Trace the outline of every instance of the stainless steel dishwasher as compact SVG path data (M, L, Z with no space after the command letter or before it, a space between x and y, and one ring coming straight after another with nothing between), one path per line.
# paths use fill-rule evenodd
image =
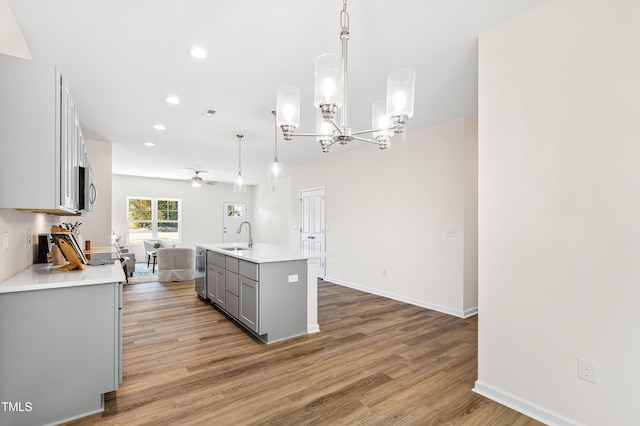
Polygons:
M206 276L206 255L207 251L204 249L196 246L195 281L195 291L202 299L207 299Z

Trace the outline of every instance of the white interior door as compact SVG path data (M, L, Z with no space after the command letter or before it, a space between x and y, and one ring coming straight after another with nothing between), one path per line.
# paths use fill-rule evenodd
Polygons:
M301 207L301 248L305 249L325 251L325 191L322 187L321 189L303 190L300 197ZM325 278L325 260L321 259L318 268L318 278Z
M223 205L223 243L248 242L248 226L243 226L240 234L237 233L238 228L243 221L249 221L246 203L236 202L225 202Z

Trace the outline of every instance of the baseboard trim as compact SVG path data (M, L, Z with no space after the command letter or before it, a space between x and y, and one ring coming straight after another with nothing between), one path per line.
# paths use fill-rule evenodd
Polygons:
M336 278L328 276L324 278L327 281L347 287L395 300L407 303L443 313L461 318L467 318L478 313L478 308L476 307L463 311L435 304L431 304L420 300L397 294L373 288L352 283Z
M581 426L582 424L517 396L477 380L475 386L472 390L477 393L485 397L501 404L543 423L550 426Z
M463 318L467 318L478 314L478 308L477 306L470 309L465 310Z
M308 325L307 329L307 333L310 334L320 332L320 329L318 324L313 324L315 325Z

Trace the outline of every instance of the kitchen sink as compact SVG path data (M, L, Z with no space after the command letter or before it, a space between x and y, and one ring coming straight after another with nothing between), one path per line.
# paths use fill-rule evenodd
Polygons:
M229 247L225 248L221 248L222 250L229 251L237 251L250 250L249 248L243 247Z

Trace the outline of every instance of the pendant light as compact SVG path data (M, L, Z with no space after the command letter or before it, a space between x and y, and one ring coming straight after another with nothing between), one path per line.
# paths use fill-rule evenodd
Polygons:
M238 174L235 179L234 184L234 192L246 192L246 184L242 175L241 160L241 143L243 135L239 134L235 136L237 136L239 145L239 157Z
M275 148L274 155L274 161L269 165L268 176L268 182L275 186L280 185L278 184L282 183L284 169L282 163L278 162L277 140L278 130L276 113L275 111L271 111L274 117L274 121L275 125L274 130L275 130L274 137Z

